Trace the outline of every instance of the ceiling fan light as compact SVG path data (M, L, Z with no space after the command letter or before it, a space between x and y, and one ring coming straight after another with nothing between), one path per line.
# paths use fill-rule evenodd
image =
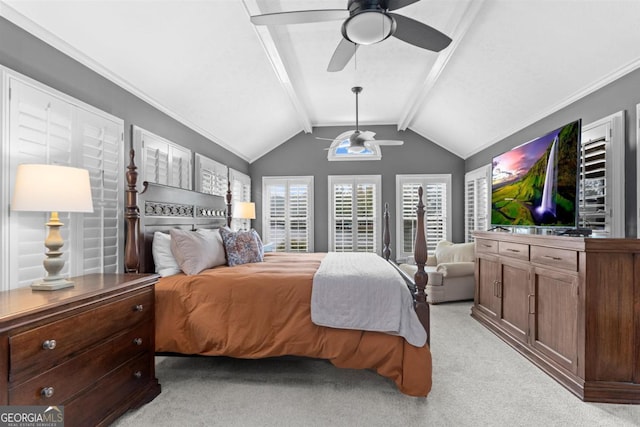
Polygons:
M358 154L364 152L366 149L366 147L360 145L356 145L354 146L350 146L347 148L347 152L349 153L353 153Z
M348 18L343 25L343 35L347 40L360 45L368 45L377 43L385 39L391 35L393 31L395 22L392 17L384 13L377 11L363 11Z

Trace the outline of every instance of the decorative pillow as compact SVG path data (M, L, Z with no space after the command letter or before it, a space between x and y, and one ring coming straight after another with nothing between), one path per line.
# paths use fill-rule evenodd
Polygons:
M438 264L444 263L461 262L475 262L475 245L473 242L456 244L443 240L438 243L435 250L435 255Z
M171 250L181 270L188 275L195 275L206 269L225 264L226 260L223 245L219 233L212 233L210 232L202 233L191 231L175 229L170 231L171 239Z
M152 245L152 253L155 266L155 272L159 274L163 277L171 276L180 272L180 268L171 250L171 236L167 233L157 231L154 234Z
M220 231L226 252L228 265L231 266L256 262L262 262L264 258L264 250L263 245L258 233L254 230L233 232L227 229L221 228Z

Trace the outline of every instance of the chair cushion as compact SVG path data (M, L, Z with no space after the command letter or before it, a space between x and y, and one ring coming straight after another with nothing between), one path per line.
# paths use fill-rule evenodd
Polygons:
M475 262L455 262L453 263L441 263L436 267L436 271L441 273L445 277L452 277L473 276L475 272Z

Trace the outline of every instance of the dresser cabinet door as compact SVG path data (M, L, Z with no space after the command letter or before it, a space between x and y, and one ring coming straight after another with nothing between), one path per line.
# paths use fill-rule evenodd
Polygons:
M530 308L532 315L532 330L531 343L534 348L572 373L577 373L578 337L578 308L579 304L578 287L578 279L576 275L562 273L537 266L534 270L534 290Z
M511 335L523 343L528 343L529 317L529 312L528 303L531 286L530 281L531 275L530 273L531 269L530 264L502 258L500 265L500 273L501 279L498 287L501 306L499 322L502 327L508 330Z
M495 257L478 254L476 260L476 291L475 304L477 309L497 322L499 316L500 307L499 292L499 261Z

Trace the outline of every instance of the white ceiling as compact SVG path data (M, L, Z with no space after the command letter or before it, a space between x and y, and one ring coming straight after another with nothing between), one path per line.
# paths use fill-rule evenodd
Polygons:
M360 122L366 130L366 124L395 124L401 131L408 128L465 158L574 101L640 66L639 0L423 0L395 11L439 29L453 39L451 46L439 53L419 49L392 37L376 45L360 47L355 58L339 73L327 73L326 66L341 37L339 21L274 27L254 27L249 20L250 14L311 9L346 9L347 0L247 0L169 1L149 0L127 1L90 0L0 1L0 14L144 99L205 136L251 162L302 131L309 132L316 126L355 125L354 97L349 88L356 85L365 87L360 97Z

